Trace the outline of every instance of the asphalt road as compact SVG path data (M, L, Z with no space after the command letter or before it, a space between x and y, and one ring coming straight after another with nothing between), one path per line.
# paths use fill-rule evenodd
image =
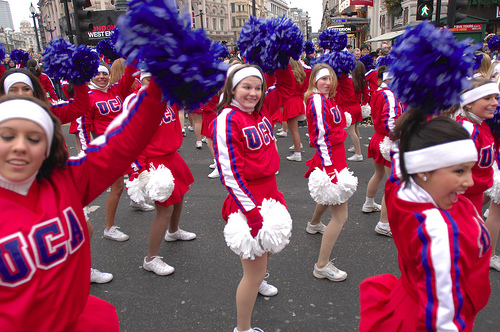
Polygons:
M92 203L94 210L90 216L95 230L91 246L93 267L114 274L114 280L107 284L91 284L91 294L106 300L116 307L120 321L121 331L232 331L236 323L235 291L242 274L239 258L226 246L223 236L224 223L221 217L221 207L227 192L218 179L209 179L211 156L205 144L201 150L195 149L195 134L189 131L179 152L192 170L195 181L186 195L181 220L181 228L197 233L197 239L189 242L163 242L160 252L166 262L176 268L175 273L165 278L142 269L142 261L147 252L149 227L155 213L134 211L129 206L129 199L124 191L116 217L116 223L131 239L121 243L105 239L101 236L105 225L105 192ZM373 172L371 159L366 159L368 139L373 133L373 127L360 127L364 162L347 162L359 180L358 190L349 201L349 218L332 253L335 265L348 273L347 279L339 283L313 277L312 272L320 247L321 235L308 235L304 228L312 215L315 205L309 194L306 180L303 175L307 169L305 161L313 156L314 150L307 145L306 128L299 128L304 145L302 162L287 162L288 148L292 143L291 137L278 138L279 153L282 159L277 186L284 194L293 222L293 233L290 244L280 253L271 257L268 264L269 282L279 288L278 296L268 298L259 296L254 309L253 324L268 332L289 331L357 331L359 323L359 283L369 276L387 273L399 276L396 249L392 239L375 233L374 228L379 218L378 213L365 214L361 212L367 184ZM500 325L499 305L500 287L500 272L492 271L490 275L492 292L488 305L477 317L474 331L496 331ZM74 141L72 137L67 140L70 151L74 155ZM326 224L331 216L327 210L322 221ZM380 202L383 191L379 190L375 201ZM351 143L348 136L345 148Z

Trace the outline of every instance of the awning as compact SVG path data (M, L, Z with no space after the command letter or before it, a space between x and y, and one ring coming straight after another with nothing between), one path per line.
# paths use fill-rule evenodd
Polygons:
M375 42L388 40L392 40L396 38L400 35L404 33L405 30L401 30L399 31L394 31L383 34L379 36L365 41L366 42Z

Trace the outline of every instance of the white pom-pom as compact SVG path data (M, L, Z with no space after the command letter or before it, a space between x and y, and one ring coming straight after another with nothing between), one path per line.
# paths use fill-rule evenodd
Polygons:
M174 189L174 179L172 174L170 170L162 164L156 169L151 163L149 174L149 180L145 188L146 193L149 198L153 201L163 202L168 199L171 195Z
M488 197L490 197L493 202L497 204L500 204L500 172L496 163L496 161L493 167L494 171L493 180L493 186L486 190L485 193Z
M317 204L326 205L338 205L344 203L353 195L357 188L358 180L347 168L343 169L340 173L335 170L335 175L338 179L336 184L331 183L331 180L324 170L317 168L310 174L308 185L311 197Z
M371 106L368 104L366 104L361 106L362 116L363 119L365 119L371 116Z
M260 212L262 214L264 222L262 227L257 236L263 249L267 252L276 253L280 252L289 242L290 240L292 229L292 219L285 206L279 202L273 199L264 199Z
M143 203L147 200L146 199L144 188L141 184L139 179L137 178L131 181L127 181L126 185L127 189L127 192L130 197L131 200L137 203Z
M380 142L379 147L380 152L384 158L385 159L388 161L391 161L391 157L390 154L393 141L387 136Z
M224 229L224 235L226 242L230 249L244 259L254 259L261 256L265 253L264 249L259 244L258 240L252 237L246 218L242 212L238 211L237 213L233 213L228 217L228 221Z
M277 253L281 251L289 242L291 236L292 226L292 219L285 206L273 199L264 199L261 206L260 212L263 217L263 224L256 237L252 237L246 218L242 212L232 213L228 218L228 222L224 229L224 234L226 242L230 249L244 259L254 259L261 256L266 252Z
M346 128L349 128L351 126L352 122L352 117L350 113L346 112L344 112L346 119Z

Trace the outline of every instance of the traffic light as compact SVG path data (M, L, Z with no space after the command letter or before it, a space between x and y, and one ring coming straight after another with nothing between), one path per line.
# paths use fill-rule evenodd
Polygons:
M432 19L433 9L433 0L418 0L417 5L417 11L416 20L426 20L426 19L430 20Z
M73 4L74 12L74 18L75 28L76 32L77 44L81 44L83 35L85 35L88 31L92 31L94 27L91 22L92 16L92 12L84 9L91 6L90 0L72 0Z
M462 8L466 7L468 5L468 1L466 0L449 0L448 4L447 19L447 24L448 28L453 28L457 22L458 22L466 18L467 14L456 12Z

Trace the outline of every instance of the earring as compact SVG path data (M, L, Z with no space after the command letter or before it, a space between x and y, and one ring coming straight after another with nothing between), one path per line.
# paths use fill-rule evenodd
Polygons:
M426 182L428 178L426 178L428 177L424 175L422 179L425 183Z

